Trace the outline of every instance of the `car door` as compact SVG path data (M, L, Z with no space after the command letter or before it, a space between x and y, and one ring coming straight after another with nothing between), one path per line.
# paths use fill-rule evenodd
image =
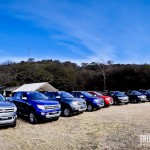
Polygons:
M22 114L27 115L28 115L29 105L30 105L29 102L29 98L30 100L29 95L26 95L28 94L24 92L24 93L21 94L20 105L20 109Z
M135 97L133 93L131 92L133 91L129 92L129 98L132 102L135 98Z
M13 97L13 103L16 105L18 113L19 112L21 112L21 106L20 101L22 93L20 92L16 92Z

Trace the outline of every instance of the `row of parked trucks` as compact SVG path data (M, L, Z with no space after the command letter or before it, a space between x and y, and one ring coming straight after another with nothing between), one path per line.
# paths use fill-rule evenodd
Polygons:
M150 90L141 90L140 92L138 91L128 91L124 93L123 93L119 91L112 91L108 92L105 96L98 92L94 91L77 91L67 92L63 91L51 92L46 92L42 93L38 92L29 92L25 91L15 92L12 97L7 97L7 99L0 95L0 124L1 126L5 125L9 125L15 128L16 124L17 115L22 116L26 116L31 124L35 124L40 121L45 120L53 120L55 121L59 119L60 115L67 117L77 114L83 113L85 111L91 111L103 108L103 107L107 107L113 104L117 105L122 103L127 104L130 102L135 103L141 102L145 102L150 100Z

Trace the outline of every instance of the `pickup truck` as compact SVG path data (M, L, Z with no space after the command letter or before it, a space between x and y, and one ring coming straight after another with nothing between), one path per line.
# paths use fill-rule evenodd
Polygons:
M150 90L139 90L139 92L146 96L147 100L150 101Z
M114 101L114 105L125 104L126 106L129 102L129 97L123 93L119 91L109 91L107 94L107 96L111 96L112 97Z
M132 103L135 103L144 102L148 101L146 97L147 96L143 94L138 91L134 90L129 90L126 92L124 93L129 97L129 101Z
M60 105L59 102L53 101L49 101L46 96L39 92L16 92L13 97L9 98L8 99L14 103L17 107L19 116L20 115L23 115L28 117L31 124L34 124L41 120L58 120L61 113Z
M56 92L46 92L44 93L48 98L53 100L58 101L60 102L62 111L62 115L64 115L66 117L72 116L73 114L77 114L81 113L85 111L87 107L86 102L85 100L81 98L77 98L70 94L70 93L63 91L60 91Z
M85 99L85 100L87 104L87 109L88 111L92 111L94 109L99 109L103 107L104 107L104 100L101 98L96 97L89 93L85 91L71 91L73 92L69 92L75 97L81 98Z
M8 125L12 127L15 127L16 126L17 112L17 108L13 103L8 101L0 94L0 126L8 126Z
M96 91L88 91L89 93L96 97L103 98L104 99L104 103L105 107L108 107L113 104L113 98L109 96L105 96L100 93Z

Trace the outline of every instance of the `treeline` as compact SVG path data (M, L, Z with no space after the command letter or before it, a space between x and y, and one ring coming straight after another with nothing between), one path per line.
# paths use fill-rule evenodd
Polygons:
M140 89L150 89L150 65L146 64L141 65L133 64L113 64L110 60L106 63L98 63L94 62L90 63L82 63L81 66L78 65L69 61L65 62L61 62L57 60L49 60L35 61L31 60L27 62L23 61L19 63L15 63L10 61L8 61L0 65L0 82L1 86L7 86L5 87L15 86L19 86L26 83L48 82L56 88L60 90L70 91L73 90L99 90L101 91L105 89L110 90L117 90Z

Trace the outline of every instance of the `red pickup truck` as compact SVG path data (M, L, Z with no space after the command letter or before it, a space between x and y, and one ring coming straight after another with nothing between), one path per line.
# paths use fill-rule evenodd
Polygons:
M99 97L104 99L104 101L105 105L103 106L107 107L113 104L114 103L113 98L109 96L105 96L100 93L96 91L87 91L94 96Z

